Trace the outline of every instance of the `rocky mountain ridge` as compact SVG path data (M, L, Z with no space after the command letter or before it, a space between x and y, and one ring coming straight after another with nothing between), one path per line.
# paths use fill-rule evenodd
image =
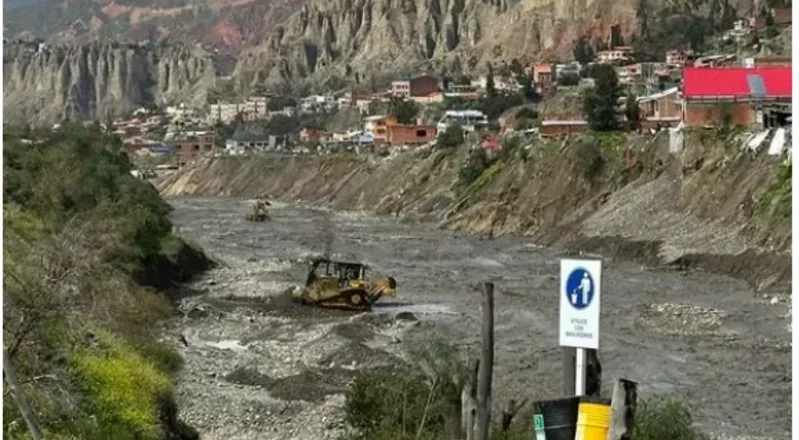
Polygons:
M125 115L139 107L155 104L164 105L177 101L203 105L207 90L214 85L215 73L212 57L202 50L181 45L133 45L94 42L82 45L49 47L23 43L5 45L4 58L4 88L3 103L6 122L38 125L57 122L65 118L75 119L85 117L102 119L115 115Z

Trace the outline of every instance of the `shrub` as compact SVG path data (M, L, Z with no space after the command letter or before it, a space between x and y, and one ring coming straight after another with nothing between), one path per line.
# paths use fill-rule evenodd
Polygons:
M467 187L485 172L491 165L491 161L488 157L486 151L482 148L477 147L471 151L465 165L460 169L458 181L462 187Z
M167 375L148 362L133 349L107 332L98 331L98 347L78 350L72 354L72 362L78 378L78 386L84 393L85 397L83 403L90 412L97 415L99 425L104 432L132 432L143 438L159 438L159 416L157 409L161 396L169 393L171 388Z
M567 73L558 77L557 81L558 85L563 86L577 86L580 81L580 76L575 73Z
M605 162L600 143L596 140L592 139L584 139L575 144L574 152L576 161L582 172L583 177L590 182L594 182L599 176L604 168Z
M681 401L672 399L647 400L641 403L636 412L635 440L707 440L709 437L694 427L690 411L690 407Z
M517 111L515 115L517 119L537 119L539 116L538 112L528 107L526 107Z
M458 125L451 125L442 133L440 133L436 142L436 146L443 148L454 148L460 145L464 142L464 132L462 128Z

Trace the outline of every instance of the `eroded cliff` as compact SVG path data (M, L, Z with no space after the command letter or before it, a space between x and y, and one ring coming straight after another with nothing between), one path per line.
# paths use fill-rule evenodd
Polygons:
M538 143L529 152L497 161L467 188L459 187L456 180L468 153L464 151L421 151L381 160L374 159L302 157L219 158L183 171L158 183L164 195L221 195L251 197L265 193L288 200L301 200L328 204L339 209L369 210L384 214L401 214L404 218L434 220L453 228L479 234L522 234L543 245L604 253L608 257L632 258L653 265L673 265L684 268L697 267L742 277L758 287L788 291L791 278L790 166L764 152L754 156L738 147L740 140L713 141L697 135L689 139L690 148L679 154L670 154L666 137L624 140L620 138Z
M139 107L183 101L200 105L204 103L206 91L215 83L215 73L212 60L204 51L179 45L125 45L113 43L95 43L73 46L40 47L32 44L18 43L6 45L4 49L4 94L3 99L5 122L38 125L57 122L65 118L77 119L86 117L101 119L114 115L124 115Z

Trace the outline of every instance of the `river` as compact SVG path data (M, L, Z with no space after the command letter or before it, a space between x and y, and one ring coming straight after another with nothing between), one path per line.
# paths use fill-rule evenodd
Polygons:
M182 350L187 363L179 378L178 395L182 416L207 438L332 438L341 431L340 410L343 391L354 370L381 356L402 356L399 340L411 333L442 336L467 350L475 350L479 341L480 281L493 281L496 287L495 334L495 407L510 399L558 397L562 379L558 332L559 252L539 247L523 237L482 238L455 233L429 224L410 223L394 217L380 217L358 212L331 212L312 206L277 203L269 209L273 220L263 223L246 222L247 200L220 198L172 198L173 221L183 236L200 244L210 255L224 263L193 284L193 295L185 300L184 309L204 310L192 317L176 318L170 331L184 333L190 345ZM785 304L770 304L740 280L706 273L646 268L630 262L605 261L603 269L600 350L605 394L616 377L637 380L641 397L675 394L697 406L696 421L708 432L752 438L789 438L791 414L791 338ZM305 279L303 259L322 252L330 245L335 257L365 261L374 275L395 277L399 296L375 308L372 318L310 311L271 314L268 298ZM411 311L421 322L404 323L392 318L400 311ZM344 368L342 355L353 355L355 346L367 351ZM345 324L360 329L354 335L343 330Z

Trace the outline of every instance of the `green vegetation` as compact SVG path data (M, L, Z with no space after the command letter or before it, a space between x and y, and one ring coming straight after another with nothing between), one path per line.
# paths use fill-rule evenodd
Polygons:
M420 110L418 105L413 101L397 98L392 98L388 105L388 114L396 118L399 123L407 125L413 124Z
M453 346L439 339L431 341L412 341L409 345L409 362L390 370L367 371L359 374L346 393L345 420L350 430L341 440L395 440L459 438L461 419L461 392L469 379L469 373L464 356ZM690 407L680 400L667 398L658 398L640 402L636 413L635 440L708 440L707 436L693 426ZM532 438L532 427L524 413L530 413L530 406L525 406L505 433L498 418L494 419L491 435L492 439L519 440ZM495 396L494 399L512 399L520 396Z
M477 147L472 149L468 157L466 164L460 169L458 177L458 184L464 188L468 187L480 177L493 164L487 153L483 148Z
M155 341L155 324L172 313L168 299L143 285L160 286L181 281L210 264L206 258L174 236L168 216L170 209L150 184L132 177L126 157L121 153L119 140L94 129L68 124L55 133L36 136L42 143L27 143L11 128L4 132L4 242L5 276L3 281L6 322L19 324L4 327L5 348L43 429L45 438L132 439L156 439L168 434L177 439L197 437L193 431L176 420L169 376L181 366L180 356L170 348ZM4 400L4 434L9 438L28 437L13 399Z
M771 183L764 192L758 199L757 206L757 212L766 216L773 216L780 219L790 219L792 215L792 163L789 161L780 165L774 178Z
M582 64L593 62L595 55L594 50L590 43L589 39L586 37L581 37L577 42L573 50L573 55L575 60Z
M693 420L691 416L691 408L682 401L674 399L654 399L643 402L637 407L634 440L706 440L710 438L693 426Z
M393 371L372 371L359 374L347 392L345 406L345 421L352 430L346 437L348 440L365 439L375 440L434 439L444 438L448 427L447 422L460 413L460 394L468 375L465 363L459 351L454 347L439 339L409 345L410 365L403 365Z
M598 65L592 70L596 81L594 87L586 91L583 105L585 114L591 130L598 131L613 131L619 129L618 106L619 99L621 96L621 89L615 69L609 65Z
M462 144L465 138L463 129L458 125L450 125L444 132L440 134L436 142L436 146L443 148L455 148Z

